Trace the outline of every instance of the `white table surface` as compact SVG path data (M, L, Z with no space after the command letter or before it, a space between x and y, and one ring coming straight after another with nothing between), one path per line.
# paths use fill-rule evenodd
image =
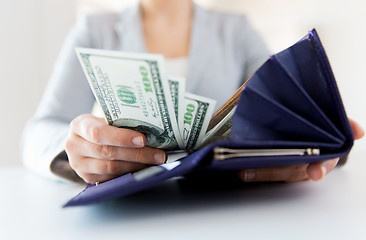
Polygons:
M308 239L366 239L366 193L365 189L366 177L366 151L357 146L353 151L346 166L335 170L321 182L304 182L292 184L264 184L246 185L239 189L224 190L222 189L201 191L179 186L177 181L170 181L138 194L121 199L88 206L62 209L61 205L85 187L79 185L59 183L37 176L21 167L6 168L0 169L1 194L0 201L0 239L160 239Z

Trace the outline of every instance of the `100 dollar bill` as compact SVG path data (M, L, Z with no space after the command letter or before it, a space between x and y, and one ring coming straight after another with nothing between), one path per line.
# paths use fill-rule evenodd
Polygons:
M161 55L147 54L140 54L81 48L77 48L76 51L84 71L95 96L102 108L106 118L110 125L132 129L141 132L147 136L147 146L171 150L182 149L185 147L180 134L169 88L169 85L165 75L164 60Z
M185 79L181 77L173 76L169 76L168 79L170 90L171 95L175 113L176 118L178 125L179 130L180 128L180 134L181 132L182 127L181 123L183 122L183 116L184 112L183 111L185 96Z
M200 96L188 93L186 93L183 108L184 115L181 124L182 135L185 146L187 150L197 149L200 145L204 139L206 135L206 131L213 113L216 104L215 100L210 99Z

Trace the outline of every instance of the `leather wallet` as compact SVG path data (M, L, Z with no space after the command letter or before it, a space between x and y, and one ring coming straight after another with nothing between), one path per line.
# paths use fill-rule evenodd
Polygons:
M256 72L245 86L242 92L233 117L231 137L226 139L214 142L176 161L158 166L153 166L134 173L129 173L120 177L95 185L88 185L86 189L66 203L64 207L90 204L106 200L125 196L148 188L168 179L193 172L212 171L228 171L251 168L275 167L317 162L334 158L347 156L353 145L353 134L326 54L315 29L313 29L303 38L295 44L281 52L270 57Z

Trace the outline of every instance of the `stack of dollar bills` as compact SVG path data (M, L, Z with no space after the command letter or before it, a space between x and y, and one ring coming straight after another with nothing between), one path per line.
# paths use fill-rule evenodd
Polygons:
M198 148L207 140L213 129L207 131L217 101L185 92L185 78L167 76L165 70L164 59L162 55L123 52L81 48L77 48L76 51L81 64L93 92L102 109L107 120L110 125L136 130L144 134L147 139L147 146L169 150L193 150Z

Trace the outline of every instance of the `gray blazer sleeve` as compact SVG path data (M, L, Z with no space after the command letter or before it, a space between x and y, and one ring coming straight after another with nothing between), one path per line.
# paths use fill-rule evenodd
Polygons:
M244 45L244 51L242 56L245 56L245 65L244 69L245 69L244 77L245 81L249 79L262 64L267 60L270 55L270 53L265 43L260 35L254 30L252 26L248 20L242 22L246 25L243 28L243 34L241 34L241 40Z
M28 121L23 134L21 146L22 155L22 159L25 166L43 175L53 178L60 179L57 175L60 171L62 176L74 181L78 179L76 175L69 166L67 161L66 154L62 154L64 147L65 140L68 134L70 121L81 113L90 113L94 102L94 98L86 80L76 56L74 48L78 46L89 47L93 45L91 41L89 22L87 17L81 17L69 34L62 49L54 67L53 73L47 86L39 106L34 116ZM54 165L55 169L51 169L51 164L56 158L65 160ZM51 172L56 169L54 173Z

